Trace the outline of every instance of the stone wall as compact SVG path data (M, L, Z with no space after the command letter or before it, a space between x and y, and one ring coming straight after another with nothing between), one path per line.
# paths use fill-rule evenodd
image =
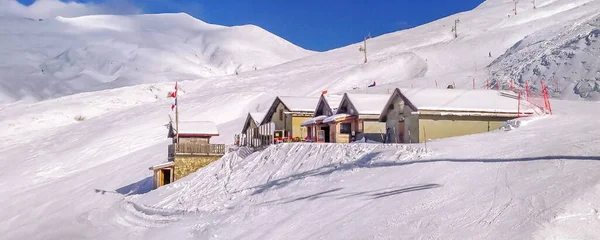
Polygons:
M175 181L180 179L190 174L195 172L199 169L221 158L223 156L208 156L186 155L176 155L174 160L175 166L174 175Z

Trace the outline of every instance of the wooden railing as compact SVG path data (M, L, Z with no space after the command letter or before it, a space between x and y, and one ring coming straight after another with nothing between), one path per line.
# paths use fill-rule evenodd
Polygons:
M173 144L169 145L169 156L173 156L176 154L182 154L205 155L224 155L225 151L225 144L194 144L187 143L183 144Z

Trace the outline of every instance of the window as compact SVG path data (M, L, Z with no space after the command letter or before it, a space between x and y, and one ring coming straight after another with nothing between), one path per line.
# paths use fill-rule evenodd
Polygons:
M340 133L345 134L350 134L351 130L351 123L341 123L340 126Z
M279 117L280 121L283 121L284 115L284 114L283 110L280 110L279 113Z

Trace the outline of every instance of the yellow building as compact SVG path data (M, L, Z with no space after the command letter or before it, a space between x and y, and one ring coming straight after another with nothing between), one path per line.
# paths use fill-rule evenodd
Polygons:
M519 101L518 97L515 93L502 91L479 89L474 90L470 89L417 88L409 88L401 90L396 88L386 104L379 120L385 122L387 131L386 142L395 143L419 143L430 140L486 132L495 130L502 126L505 121L522 116L528 116L534 114L539 110L533 105L523 100Z
M379 122L380 115L391 95L392 94L367 94L345 93L342 98L335 114L324 119L322 123L329 125L329 137L331 142L341 143L374 141L375 142L384 142L386 130L385 123Z
M196 121L194 122L179 122L179 133L178 135L179 141L177 141L177 134L175 124L171 123L169 126L169 132L168 137L173 139L173 143L168 146L168 162L156 165L150 168L154 173L154 189L182 178L219 159L225 154L225 144L210 144L210 138L214 136L219 136L218 129L214 123L206 121Z
M276 97L261 123L261 125L267 124L273 122L275 126L275 138L299 138L303 140L307 137L307 128L301 126L301 123L311 118L313 114L319 98L317 97L302 97L281 96Z
M322 122L327 118L337 113L337 109L344 95L334 95L322 94L318 101L317 106L312 117L301 124L303 126L307 128L307 133L309 137L310 141L317 142L331 142L330 133L330 125Z

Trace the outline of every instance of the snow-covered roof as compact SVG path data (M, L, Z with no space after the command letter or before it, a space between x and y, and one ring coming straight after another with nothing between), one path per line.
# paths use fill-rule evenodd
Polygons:
M380 115L389 99L392 94L366 94L350 93L346 93L345 95L360 115Z
M254 121L254 122L256 126L260 126L261 124L261 123L266 115L266 112L251 112L250 114L249 112L241 132L243 133L247 133L246 132L251 125L251 122L249 121Z
M407 88L400 89L400 93L408 100L417 111L457 111L480 112L515 113L518 111L518 97L516 93L507 91L502 91L482 89L457 89L435 88ZM533 109L521 107L521 112L528 113L533 113Z
M266 112L253 112L249 113L253 120L255 121L256 125L260 125L260 124L264 118L266 114Z
M281 101L290 111L295 112L314 112L314 111L319 100L319 98L317 97L308 97L288 96L280 96L278 97Z
M154 170L163 168L168 167L174 166L174 162L164 162L166 163L162 163L154 165L153 166L148 169L150 170Z
M315 117L307 120L302 123L301 126L306 126L318 123L318 122L322 121L328 117L329 116L324 115L320 115L320 116Z
M337 109L343 98L343 95L326 95L324 96L334 115L336 113Z
M219 134L217 126L214 122L208 121L180 121L178 128L180 136L185 135L195 135L214 136L218 136ZM172 127L175 128L175 123L172 123Z
M323 123L326 123L337 122L345 120L349 117L351 116L351 115L344 113L339 113L341 114L336 114L326 118L323 121Z

